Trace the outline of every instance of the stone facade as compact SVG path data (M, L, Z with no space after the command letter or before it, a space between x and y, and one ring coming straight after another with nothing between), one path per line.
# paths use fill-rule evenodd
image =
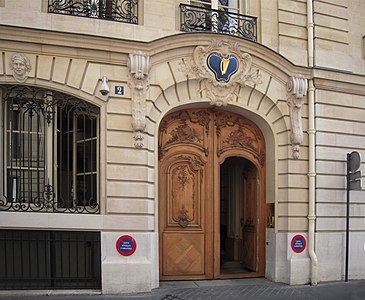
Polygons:
M207 90L201 90L201 75L186 70L198 47L228 47L228 52L237 51L250 57L253 70L259 70L260 81L235 81L238 91L226 100L225 109L241 114L258 125L265 136L267 153L266 162L266 201L275 207L275 228L266 228L266 277L271 280L291 284L305 284L313 280L313 259L306 250L298 255L290 248L291 238L298 233L304 235L308 242L311 193L314 193L315 213L312 219L315 223L314 250L318 262L317 281L343 280L344 274L346 175L346 152L359 151L365 158L365 64L363 54L363 38L365 34L365 2L361 0L313 0L312 12L313 24L309 20L307 0L246 1L246 13L258 17L258 43L236 37L209 32L197 33L183 33L179 31L179 3L189 1L138 1L138 25L47 13L48 1L0 0L0 86L22 84L51 89L75 96L100 107L99 199L101 210L99 215L81 215L21 212L0 212L0 229L92 230L101 232L102 270L102 294L149 291L159 285L158 210L158 127L163 117L170 112L192 107L209 107L213 99ZM365 235L365 191L352 191L349 279L364 279L365 269L364 239ZM115 239L124 234L132 234L138 244L138 251L131 257L122 257L115 250ZM21 83L14 75L10 60L17 53L27 56L31 68L26 72L27 77ZM131 69L133 54L149 60L143 73ZM107 75L110 92L107 96L100 93L101 78L105 75ZM310 167L311 146L314 152L314 171ZM123 86L124 92L121 96L116 93L115 86ZM309 41L308 28L313 28L313 39ZM315 138L315 145L310 145L311 133Z

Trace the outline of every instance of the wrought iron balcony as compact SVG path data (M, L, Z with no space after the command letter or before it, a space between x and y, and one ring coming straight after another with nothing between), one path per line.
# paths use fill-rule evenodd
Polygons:
M203 7L193 6L184 4L180 4L181 31L188 32L193 32L208 31L238 36L253 41L257 41L257 18L255 17L229 12L225 10L216 10Z
M51 13L61 14L84 17L101 19L121 22L134 24L138 24L138 0L49 0L48 4L48 12Z

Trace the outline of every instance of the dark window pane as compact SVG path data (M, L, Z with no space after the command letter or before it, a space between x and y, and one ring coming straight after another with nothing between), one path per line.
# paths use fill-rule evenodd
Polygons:
M87 175L77 176L77 189L76 193L77 197L77 201L78 205L85 206L92 206L96 204L96 194L97 178L96 174L90 174L92 175Z
M96 140L87 140L89 141L81 142L77 143L77 161L76 159L77 167L77 174L84 173L92 172L96 172Z

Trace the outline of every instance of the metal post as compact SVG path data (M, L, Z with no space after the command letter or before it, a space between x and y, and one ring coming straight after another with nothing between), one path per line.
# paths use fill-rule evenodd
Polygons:
M347 176L346 174L347 182L347 194L346 213L346 238L345 267L345 280L347 283L348 279L348 273L349 265L348 267L349 261L349 222L350 194L350 165L350 155L348 152L347 157Z
M362 190L361 169L360 171L361 163L361 156L359 152L355 151L347 154L347 177L346 175L347 183L347 194L346 217L346 246L345 269L345 281L348 281L349 257L349 232L350 210L350 190Z

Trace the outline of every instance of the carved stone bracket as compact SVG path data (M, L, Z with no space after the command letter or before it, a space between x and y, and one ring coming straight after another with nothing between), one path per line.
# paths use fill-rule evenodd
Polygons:
M258 69L252 69L252 58L248 53L244 53L240 48L238 43L233 43L227 40L223 40L219 39L214 41L207 47L199 46L194 49L192 60L187 60L183 59L179 66L179 70L184 73L188 77L192 75L199 79L201 88L198 93L205 91L211 105L220 106L226 106L233 98L238 96L239 88L248 84L255 85L261 83L261 76Z
M146 105L147 91L149 87L149 56L144 55L142 52L138 51L137 53L133 54L129 54L129 66L131 74L130 73L128 84L131 90L132 102L132 126L135 133L134 136L134 144L136 148L143 148L143 135L146 125Z
M291 133L290 138L292 146L292 155L294 159L299 159L300 153L299 155L300 145L303 141L303 134L302 125L301 110L303 101L303 97L306 95L308 87L307 79L306 79L301 75L299 75L294 77L290 77L287 83L287 90L288 96L287 103L289 107L290 113L291 129Z

